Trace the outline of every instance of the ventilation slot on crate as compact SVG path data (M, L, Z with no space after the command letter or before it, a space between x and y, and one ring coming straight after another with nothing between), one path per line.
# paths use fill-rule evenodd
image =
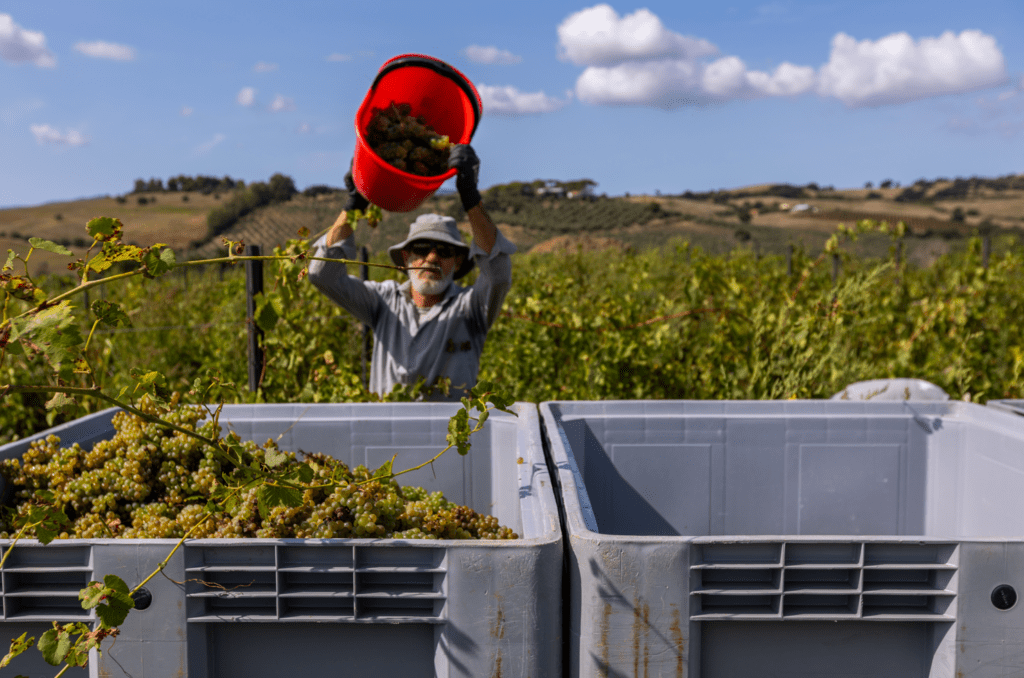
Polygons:
M276 573L272 567L243 568L226 565L214 565L187 569L186 593L189 619L195 621L266 621L277 617L277 606Z
M867 619L921 621L951 621L955 619L956 545L939 543L859 542L818 543L814 542L726 544L700 545L695 549L697 562L691 566L692 618L696 620L790 619L819 620ZM779 567L767 567L777 552L779 556Z
M325 565L307 565L279 570L278 576L282 619L330 620L337 621L354 618L354 575L351 567L333 567Z
M325 546L310 544L268 545L257 545L252 548L199 546L186 551L188 620L199 622L261 621L265 620L335 622L441 623L445 618L445 549L366 546Z
M93 579L89 546L66 548L48 545L40 548L26 546L13 549L2 573L3 609L4 617L9 620L80 621L93 619L93 611L82 609L79 593Z
M410 620L441 620L445 599L443 588L445 571L439 568L411 568L389 567L385 568L369 568L357 570L357 616L360 620L375 621Z

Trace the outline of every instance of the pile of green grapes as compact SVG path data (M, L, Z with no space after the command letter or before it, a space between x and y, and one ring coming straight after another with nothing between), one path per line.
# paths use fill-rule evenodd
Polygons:
M306 483L300 507L272 507L265 517L259 513L256 488L240 493L231 511L210 514L205 508L217 485L240 487L246 484L238 467L222 461L208 444L149 422L123 411L114 416L115 436L85 452L77 443L64 449L55 435L33 443L20 459L0 460L0 469L12 493L0 524L0 539L14 536L16 515L24 514L36 490L50 490L73 524L60 538L179 538L195 526L190 537L474 539L515 539L519 537L495 518L447 501L440 492L428 493L420 487L401 487L395 479L371 480L371 472L361 465L353 469L325 454L305 454L301 463L292 452L273 472L286 472L305 462L313 471L313 479ZM200 407L180 407L163 416L167 421L212 439L219 435ZM278 451L271 440L261 447L251 442L241 443L243 466L263 461L268 450ZM141 409L151 415L156 409L146 402Z
M411 116L411 104L391 102L387 107L373 109L366 131L366 140L369 146L384 160L396 168L421 176L437 176L448 171L449 148L451 144L446 136L441 136L420 117Z

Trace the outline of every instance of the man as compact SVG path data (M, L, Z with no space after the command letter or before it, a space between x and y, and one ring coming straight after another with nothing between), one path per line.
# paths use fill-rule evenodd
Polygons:
M406 267L410 279L404 283L363 281L347 274L345 263L310 261L309 278L318 289L374 331L374 342L369 389L383 396L397 385L412 385L422 377L430 387L447 378L451 384L447 396L437 388L427 397L432 400L458 400L476 383L485 337L497 316L511 284L511 255L517 248L499 232L483 208L477 185L479 159L468 144L452 147L448 166L457 169L456 187L472 227L473 245L465 245L453 218L424 213L411 224L407 239L388 249L394 264ZM314 257L356 259L356 250L353 232L346 220L348 210L367 208L368 200L357 191L349 174L345 177L350 196L343 211L329 231L315 243ZM456 282L475 266L480 269L476 282L470 287L461 287Z

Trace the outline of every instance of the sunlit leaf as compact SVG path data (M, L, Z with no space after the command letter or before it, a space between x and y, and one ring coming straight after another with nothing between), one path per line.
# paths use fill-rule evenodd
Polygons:
M36 640L34 636L26 638L27 631L17 638L12 640L8 653L2 658L0 658L0 668L8 666L13 658L34 646Z
M29 240L30 245L34 248L50 252L55 254L67 256L71 256L74 254L65 247L55 242L36 237L31 237Z
M43 633L38 642L38 647L45 661L51 665L56 666L60 665L71 648L71 638L69 633L65 631L56 629L50 629Z
M87 222L87 232L96 240L106 240L119 238L122 228L122 224L119 219L107 217L98 217Z

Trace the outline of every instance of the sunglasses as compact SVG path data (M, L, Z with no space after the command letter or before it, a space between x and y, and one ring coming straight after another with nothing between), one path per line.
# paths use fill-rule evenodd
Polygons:
M407 249L414 255L421 258L425 258L429 255L431 251L436 251L440 258L449 258L455 256L461 248L457 248L451 245L447 244L429 241L419 241L409 245Z

